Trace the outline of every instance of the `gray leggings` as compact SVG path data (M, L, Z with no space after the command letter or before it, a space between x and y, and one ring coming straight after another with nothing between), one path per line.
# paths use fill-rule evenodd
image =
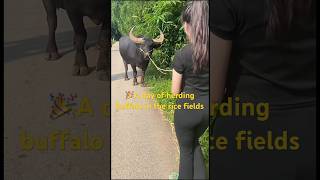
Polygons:
M193 110L186 109L176 110L174 114L174 123L177 137L180 149L179 179L206 179L206 171L203 157L201 149L199 142L199 138L205 131L208 127L209 121L209 96L200 96L192 101L187 99L181 99L177 100L177 104L181 104L182 108L184 103L199 103L203 104L205 108L201 110Z

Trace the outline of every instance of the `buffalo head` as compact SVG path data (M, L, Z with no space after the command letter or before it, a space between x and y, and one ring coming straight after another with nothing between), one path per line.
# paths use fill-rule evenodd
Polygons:
M151 57L154 48L160 47L164 40L164 35L160 29L160 34L159 38L153 39L145 37L137 37L133 35L133 31L134 27L130 30L129 34L129 38L136 44L146 60L150 55Z

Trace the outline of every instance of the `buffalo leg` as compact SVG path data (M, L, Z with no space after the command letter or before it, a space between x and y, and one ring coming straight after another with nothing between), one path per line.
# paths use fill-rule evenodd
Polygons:
M74 35L73 40L73 47L76 51L76 37ZM87 45L85 45L85 49L88 50L89 48L89 46Z
M74 35L73 40L73 46L74 50L78 49L76 47L76 35ZM87 50L91 47L87 44L85 44L84 48L85 46L85 50Z
M80 15L75 13L67 12L70 20L72 24L75 34L74 38L75 40L76 53L75 57L75 61L73 69L73 75L86 75L90 72L89 71L87 63L87 59L85 51L85 45L87 37L87 33L83 22L83 16Z
M110 61L111 57L110 50L110 43L108 40L108 39L107 21L106 17L101 27L101 30L99 40L100 47L99 50L99 57L98 59L96 68L99 81L100 80L106 80L110 79L110 66L111 68Z
M61 57L62 56L58 53L58 49L56 43L55 33L57 26L57 22L56 5L54 0L42 0L44 6L46 11L47 16L47 20L49 32L48 41L46 52L46 59L49 60L55 60Z
M125 69L125 81L129 80L127 72L128 70L128 64L124 61L123 61Z
M146 86L144 79L145 73L145 69L142 69L141 83L141 86L144 86L142 87Z
M137 78L137 72L136 65L131 65L131 66L133 70L133 77L134 75L133 83L134 87L136 85L138 85Z
M144 86L142 87L146 86L144 79L145 75L145 73L147 69L149 62L147 62L143 65L142 70L141 82L141 86Z

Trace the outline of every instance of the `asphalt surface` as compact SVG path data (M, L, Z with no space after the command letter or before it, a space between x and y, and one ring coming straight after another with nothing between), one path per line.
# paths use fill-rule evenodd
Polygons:
M43 58L47 42L48 34L45 11L40 0L4 0L4 7L4 114L4 178L10 180L85 180L90 179L99 180L109 179L110 175L110 118L105 116L101 109L104 104L110 101L110 83L97 80L95 71L84 77L72 76L72 65L74 61L74 54L72 42L73 36L72 28L64 10L58 10L58 27L56 36L59 49L63 57L56 61L47 61ZM75 103L74 110L79 109L83 98L87 97L92 108L93 114L83 113L74 117L72 113L66 114L55 120L49 118L53 104L50 98L51 93L56 97L60 92L66 96L77 94L77 98L73 102ZM93 46L97 40L99 28L86 18L85 22L88 33L88 45ZM65 145L65 149L62 148L62 139L57 140L54 147L50 145L50 135L54 132L63 133L64 130L69 132ZM94 69L98 56L98 51L92 46L87 51L88 65ZM91 138L98 137L101 149L86 149L87 136L90 144L94 144ZM71 138L81 141L77 151L71 148ZM26 135L22 136L25 131Z
M112 179L168 179L170 174L178 171L178 161L179 153L175 134L167 120L165 119L160 111L155 109L148 110L142 109L121 109L116 104L121 104L130 103L143 105L144 104L154 104L155 101L148 99L127 98L126 95L128 91L141 95L149 92L147 87L133 86L132 70L129 64L129 76L130 80L126 81L124 79L124 67L122 59L118 50L118 42L112 46L111 62L112 66L111 71L112 72L111 93L112 97L111 101L111 130L112 134L111 157L111 166L112 170L111 175ZM138 78L138 82L140 82L140 78Z

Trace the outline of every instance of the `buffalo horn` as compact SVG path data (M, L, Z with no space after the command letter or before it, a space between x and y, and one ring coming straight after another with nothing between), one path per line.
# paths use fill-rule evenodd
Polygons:
M134 27L130 30L129 34L129 38L134 42L138 44L143 44L144 42L143 38L138 38L134 36L132 32L134 28Z
M157 44L162 44L164 40L164 35L162 31L160 29L160 37L156 39L153 39L153 41Z

